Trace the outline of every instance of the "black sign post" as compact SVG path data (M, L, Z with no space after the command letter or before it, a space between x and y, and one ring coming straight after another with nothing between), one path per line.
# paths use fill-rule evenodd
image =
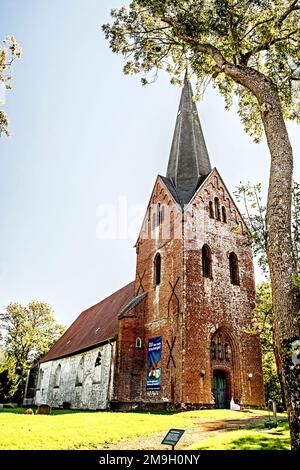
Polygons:
M182 436L184 434L185 430L179 429L170 429L167 434L163 440L161 444L166 445L171 445L173 450Z

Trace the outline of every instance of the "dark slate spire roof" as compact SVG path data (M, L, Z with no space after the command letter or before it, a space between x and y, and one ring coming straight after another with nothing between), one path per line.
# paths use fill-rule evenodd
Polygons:
M185 75L184 84L181 96L173 138L166 176L170 179L175 187L177 195L182 206L189 202L199 185L212 169L209 158L201 126L195 102L192 100L193 94L191 83Z

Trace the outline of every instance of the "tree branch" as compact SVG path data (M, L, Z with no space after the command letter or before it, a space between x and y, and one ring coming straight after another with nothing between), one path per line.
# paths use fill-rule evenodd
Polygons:
M300 10L300 6L296 4L298 4L298 0L293 0L287 9L281 16L276 23L276 26L281 26L284 21L293 11Z
M208 43L204 44L200 43L195 39L185 34L181 29L176 23L175 21L168 17L161 17L161 21L170 25L173 29L178 38L188 43L193 45L199 52L205 53L211 56L215 61L218 66L222 69L227 62L226 60L219 50L214 46Z
M195 39L189 36L183 32L178 24L172 19L168 17L162 17L161 21L170 25L178 39L182 40L191 45L198 51L208 55L215 61L220 70L237 83L244 86L254 94L261 105L264 99L267 88L268 92L276 90L273 82L260 72L250 67L246 67L245 65L236 65L228 62L220 51L216 47L209 43L200 43ZM257 81L260 81L260 86L257 86ZM256 81L252 79L256 77ZM277 101L277 93L276 96Z
M242 58L241 63L246 66L250 58L251 57L260 52L267 50L269 50L271 46L279 42L289 39L290 37L298 32L298 29L291 31L288 35L287 35L283 37L279 37L271 39L270 37L269 41L267 41L264 43L259 45L252 50L249 51L242 55Z
M258 22L249 30L243 35L245 36L242 36L241 41L246 37L255 29L259 26L266 23L274 20L274 17L272 17L265 20L262 20Z

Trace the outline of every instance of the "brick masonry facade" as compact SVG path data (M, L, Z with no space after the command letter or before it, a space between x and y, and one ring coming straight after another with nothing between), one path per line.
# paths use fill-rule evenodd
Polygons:
M228 406L231 399L242 405L263 406L264 396L260 346L258 338L248 332L255 303L255 292L252 253L249 247L247 229L237 208L218 172L214 169L204 181L187 206L183 208L174 200L162 178L158 177L149 204L141 232L136 245L137 261L135 295L145 294L140 302L135 305L119 318L114 385L112 408L199 407L218 406L216 395L216 380L221 376L225 387L226 402L218 405ZM147 391L146 386L148 339L162 336L161 383L159 390ZM202 246L208 244L211 251L211 277L203 276ZM238 263L239 284L235 285L231 282L229 262L230 253L235 253ZM159 285L155 285L154 279L155 275L154 261L157 253L161 254L161 279ZM209 203L215 205L216 197L220 208L220 221L215 213L211 219ZM159 223L157 214L164 206L164 214ZM226 221L222 221L225 210Z

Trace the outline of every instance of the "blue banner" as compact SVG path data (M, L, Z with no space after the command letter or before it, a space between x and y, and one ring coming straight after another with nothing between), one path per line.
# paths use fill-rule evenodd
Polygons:
M161 366L162 344L162 336L148 339L147 362L147 366L146 389L147 391L156 390L160 390L161 386Z

